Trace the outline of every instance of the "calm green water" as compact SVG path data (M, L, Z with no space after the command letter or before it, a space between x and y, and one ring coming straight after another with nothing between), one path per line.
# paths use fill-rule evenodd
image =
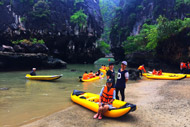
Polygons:
M36 81L26 80L25 75L31 71L29 70L28 72L24 71L16 72L0 72L0 87L7 87L11 89L0 92L0 127L6 127L10 126L13 127L21 125L38 119L60 110L61 110L75 104L71 103L70 96L71 92L75 89L80 90L96 93L99 93L101 88L106 83L106 79L97 80L92 82L88 82L80 83L78 77L86 70L90 71L91 70L95 71L98 70L99 66L91 65L67 65L67 69L49 70L37 70L37 75L46 75L63 74L63 77L53 82ZM71 69L76 69L76 71L72 73Z

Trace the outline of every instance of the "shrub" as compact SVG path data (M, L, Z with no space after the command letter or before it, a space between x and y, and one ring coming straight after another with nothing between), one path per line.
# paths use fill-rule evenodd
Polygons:
M87 25L87 15L82 12L84 11L80 9L80 10L74 13L70 18L70 20L71 22L76 24L79 25L80 28L82 28L82 27Z

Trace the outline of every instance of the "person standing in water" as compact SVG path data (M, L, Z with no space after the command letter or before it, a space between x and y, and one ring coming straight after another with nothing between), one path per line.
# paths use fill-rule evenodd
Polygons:
M122 102L123 101L125 100L125 96L124 91L125 93L126 84L129 78L129 74L127 70L126 71L127 63L126 61L122 61L121 66L121 67L118 71L117 81L115 86L116 90L116 99L120 100L119 99L119 98L118 94L119 90L122 98Z
M32 76L36 76L36 68L32 68L32 72L29 74Z
M115 86L115 77L114 64L113 63L109 63L109 69L106 74L107 75L107 79L111 78L112 80L112 88L116 87Z

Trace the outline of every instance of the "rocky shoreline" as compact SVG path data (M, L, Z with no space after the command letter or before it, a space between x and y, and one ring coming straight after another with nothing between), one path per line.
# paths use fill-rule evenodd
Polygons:
M0 51L0 71L17 70L19 70L32 69L30 68L35 67L39 69L51 69L62 68L66 68L67 63L61 60L62 59L55 58L46 54L42 53L22 53L8 52L4 52Z

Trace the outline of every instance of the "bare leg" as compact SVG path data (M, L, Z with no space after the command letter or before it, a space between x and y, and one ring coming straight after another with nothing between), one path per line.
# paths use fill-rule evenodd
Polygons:
M102 115L110 108L108 107L110 106L106 105L103 107L102 107L101 111L102 110L98 117L99 121L100 120L102 119Z
M103 107L102 114L104 114L107 110L108 112L109 107L110 106L106 105Z

